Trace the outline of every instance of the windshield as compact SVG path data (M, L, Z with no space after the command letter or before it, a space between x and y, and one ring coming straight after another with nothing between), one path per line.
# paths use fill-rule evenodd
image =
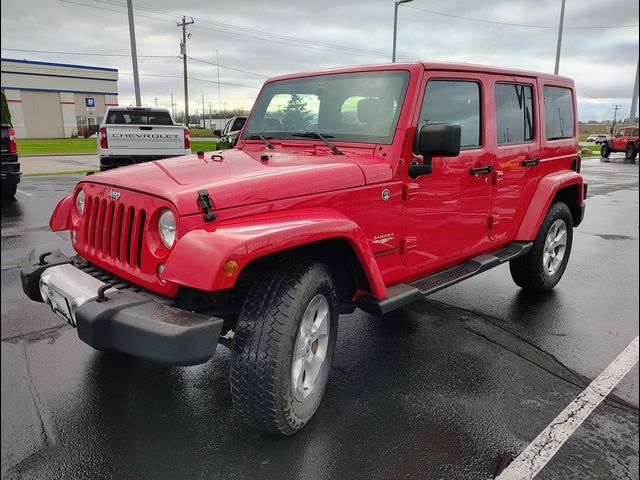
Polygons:
M296 133L314 132L336 141L391 144L407 87L410 72L404 71L371 72L325 75L273 82L265 86L254 107L253 114L243 134L244 139L258 134L279 139L301 138Z

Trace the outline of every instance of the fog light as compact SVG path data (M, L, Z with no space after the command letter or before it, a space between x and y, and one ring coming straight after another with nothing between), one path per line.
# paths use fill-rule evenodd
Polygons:
M237 274L239 270L239 264L234 260L228 260L224 263L223 268L223 272L225 276L231 277Z

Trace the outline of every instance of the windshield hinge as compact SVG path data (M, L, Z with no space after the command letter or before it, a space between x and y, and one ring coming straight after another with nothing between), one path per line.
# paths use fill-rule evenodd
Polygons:
M203 217L205 222L211 222L215 220L216 216L212 209L213 209L213 202L210 196L206 190L198 191L198 203L200 207L205 213Z

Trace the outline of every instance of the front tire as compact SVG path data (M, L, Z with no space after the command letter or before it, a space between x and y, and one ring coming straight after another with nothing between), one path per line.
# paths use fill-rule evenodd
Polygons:
M603 143L601 147L601 157L605 158L609 158L610 154L611 154L611 150L608 144L607 143Z
M248 293L239 316L231 358L230 380L232 400L236 411L247 424L264 431L285 435L296 433L312 418L319 406L326 384L336 342L338 322L336 287L330 271L326 264L304 261L280 264L265 274L256 282Z
M572 245L573 233L573 222L571 213L567 205L561 201L553 204L547 213L530 252L510 262L510 270L514 282L524 290L538 293L548 291L555 287L562 277L569 259Z

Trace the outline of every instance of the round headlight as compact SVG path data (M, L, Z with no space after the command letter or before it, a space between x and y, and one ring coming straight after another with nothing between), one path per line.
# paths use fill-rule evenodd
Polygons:
M171 210L165 208L161 213L159 219L158 226L159 234L165 246L170 249L173 245L175 241L176 233L176 222L175 217Z
M84 190L80 189L76 197L76 201L75 202L77 209L81 215L82 214L83 214L85 202L85 195Z

